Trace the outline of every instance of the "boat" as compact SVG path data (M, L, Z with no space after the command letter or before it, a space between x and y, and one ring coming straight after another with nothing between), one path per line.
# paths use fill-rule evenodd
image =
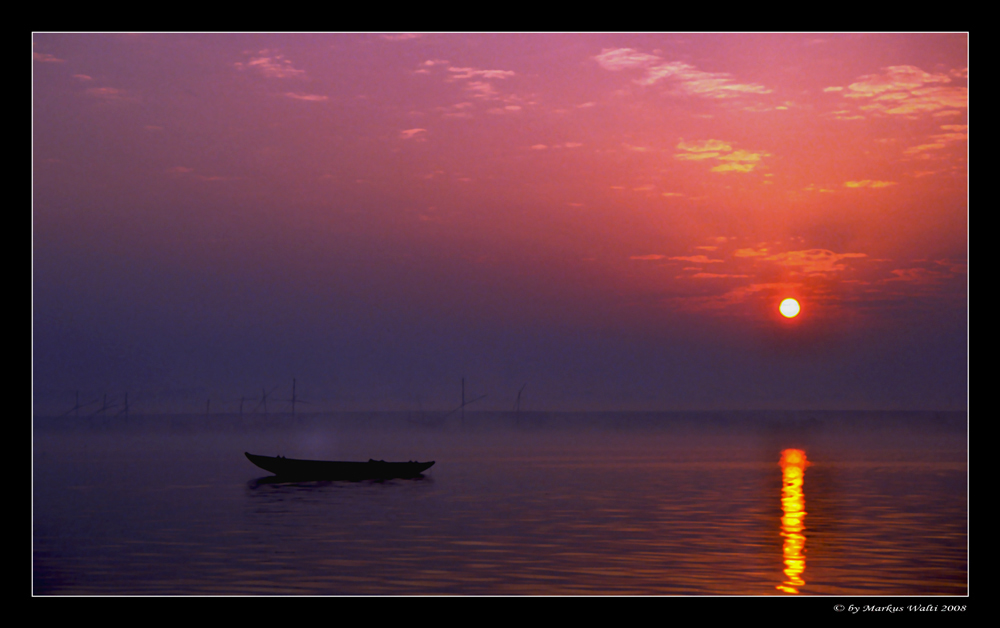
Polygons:
M258 467L274 474L281 479L298 480L349 480L353 481L375 479L381 480L399 478L416 478L433 465L435 461L427 462L388 462L381 460L377 461L371 459L367 462L323 461L294 459L280 456L274 457L256 455L245 452L247 459Z

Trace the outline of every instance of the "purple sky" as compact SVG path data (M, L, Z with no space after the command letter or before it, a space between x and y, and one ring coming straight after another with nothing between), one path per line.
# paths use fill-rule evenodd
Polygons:
M443 409L456 405L462 376L479 409L510 410L522 385L527 409L964 409L967 402L967 34L37 34L33 37L33 370L36 413L65 413L76 399L128 396L134 412L166 412L233 411L266 388L287 399L294 376L310 410ZM787 296L801 301L802 314L786 321L776 307Z

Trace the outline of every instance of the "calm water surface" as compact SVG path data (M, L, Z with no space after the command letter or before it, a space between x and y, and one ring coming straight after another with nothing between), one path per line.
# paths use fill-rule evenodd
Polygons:
M967 593L967 453L964 415L826 414L599 415L479 413L462 424L400 414L343 414L301 417L151 417L136 419L36 419L34 437L33 518L34 594L330 594L963 595ZM242 452L303 458L354 460L436 460L422 479L392 481L273 483ZM783 450L801 450L805 464L780 465Z

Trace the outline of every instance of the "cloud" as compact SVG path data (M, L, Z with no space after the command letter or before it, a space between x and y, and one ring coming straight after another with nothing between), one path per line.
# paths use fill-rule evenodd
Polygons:
M837 191L832 189L824 188L815 184L811 184L802 189L805 191L824 193L834 193Z
M412 129L406 130L400 132L400 139L408 140L411 139L423 139L423 136L421 134L427 133L427 130L422 128L416 128Z
M734 256L739 257L760 257L767 256L770 251L766 248L760 248L762 249L745 248L736 250L734 253Z
M472 81L466 84L465 89L470 92L472 97L480 99L493 100L499 98L499 92L493 88L492 84L485 81Z
M635 260L652 261L666 258L666 255L654 254L648 254L650 255L636 256L632 256L628 259Z
M694 161L699 160L711 159L719 157L721 153L708 153L695 152L691 153L677 153L674 155L676 159L685 160L690 160Z
M465 90L469 92L471 97L480 100L502 100L511 104L517 99L510 97L502 97L490 81L507 79L516 75L515 71L501 70L484 70L468 67L460 67L448 66L449 75L445 79L449 82L466 81Z
M897 182L887 181L859 180L861 181L848 181L844 183L844 187L855 188L867 187L876 188L882 188L897 185Z
M839 120L856 120L865 119L865 116L858 114L856 110L850 109L839 109L834 111L826 112L820 115L827 117L832 117Z
M846 269L846 265L841 263L841 260L855 258L864 258L868 255L861 253L849 253L839 254L823 249L808 249L810 250L791 251L774 255L764 258L764 261L774 261L784 266L793 268L802 273L824 273L839 272Z
M750 275L740 274L718 274L714 273L699 272L690 276L696 278L746 278Z
M422 37L424 34L408 33L393 33L389 34L381 34L380 37L381 38L388 41L403 41L410 40Z
M418 69L413 72L420 74L430 74L431 72L430 68L439 65L446 65L450 62L446 60L434 59L430 59L432 60L427 60L418 65Z
M461 102L445 107L438 107L434 110L441 112L445 117L468 118L474 117L470 111L475 105L471 102Z
M657 55L640 52L630 48L604 49L602 53L593 57L602 68L611 71L619 71L633 69L644 69L645 75L635 81L641 85L653 85L662 81L668 81L678 93L708 98L732 98L747 94L767 94L773 91L761 85L737 82L729 73L704 72L689 64L680 61L666 62Z
M448 65L443 77L445 82L461 84L468 98L481 102L489 102L491 106L486 113L497 115L516 113L522 110L524 106L536 104L511 93L503 93L493 84L498 81L504 81L518 75L514 70L488 69L456 66L445 60L430 59L421 63L415 73L428 75L437 72L440 76L440 70L434 70L439 66ZM457 112L445 112L445 116L469 118L473 115L467 110Z
M959 73L928 73L915 66L903 65L884 68L882 73L862 76L858 81L847 86L843 93L844 98L861 99L870 99L869 103L860 106L860 110L892 115L906 115L911 116L921 113L939 114L944 110L964 109L968 107L968 88L951 85L953 78L965 78Z
M886 282L903 282L916 285L925 285L938 283L951 276L949 273L934 271L918 267L913 268L897 269L890 271L895 277L883 280Z
M92 81L93 79L91 76L83 74L74 74L73 77L74 78L81 81Z
M595 56L594 59L605 69L611 71L619 71L624 69L646 67L660 60L660 58L656 55L638 52L630 48L621 48L619 49L604 49L601 54Z
M481 70L473 68L467 68L449 67L448 71L452 73L451 78L455 80L476 78L491 79L504 79L515 76L515 71L495 70Z
M955 288L962 289L966 284L967 267L965 262L960 260L913 260L910 267L896 268L890 271L892 276L881 280L882 285L903 288L908 292L920 294L927 296L941 296L956 293L948 291L942 294L941 289L944 285L950 285Z
M268 78L284 79L289 78L307 78L304 70L294 68L291 61L281 55L265 49L258 52L258 56L252 58L246 63L238 62L233 65L240 70L253 70Z
M89 88L84 91L89 96L107 102L116 102L120 103L129 102L135 102L139 99L126 90L108 87L99 87L95 88Z
M903 154L911 157L926 152L926 151L937 150L945 148L946 144L938 142L934 143L924 144L911 147L905 150Z
M758 283L740 286L728 291L721 295L704 297L682 298L682 307L692 310L717 310L743 303L753 298L766 298L773 295L793 293L800 291L802 287L802 283L786 282L775 282L773 283ZM729 277L746 277L742 275L729 275ZM706 278L712 278L712 274L706 273Z
M760 163L763 157L769 156L767 152L760 151L734 150L730 143L714 139L686 142L682 138L676 147L682 151L674 155L675 159L694 161L713 159L724 162L711 168L711 172L750 172Z
M45 53L33 52L33 60L44 63L64 63L66 60L58 58L51 54Z
M500 115L516 113L520 112L522 109L522 107L518 105L507 105L503 107L495 107L488 110L485 112L494 115Z
M876 98L876 102L860 107L866 111L879 111L883 113L894 115L911 115L924 112L936 112L943 109L963 109L968 107L968 97L967 88L961 87L951 87L947 88L931 88L913 91L910 95L904 98L896 98L896 94L886 95Z
M941 125L941 129L950 132L929 136L932 142L914 146L903 151L905 156L927 159L932 158L928 151L936 151L946 148L949 144L968 140L968 125Z
M704 255L696 255L694 256L681 256L671 257L668 259L675 261L684 261L703 264L708 263L723 263L725 260L719 260L711 259Z
M713 172L751 172L754 168L754 164L726 163L714 167L710 170Z
M773 91L761 85L736 82L729 73L712 73L699 70L694 67L682 62L674 62L653 67L649 69L645 78L638 82L644 85L652 85L662 80L670 79L677 82L677 86L680 91L687 94L711 98L731 98L746 94L767 94Z
M761 152L752 152L740 149L728 154L718 157L718 159L726 161L753 162L758 162L766 154Z
M848 85L849 93L844 95L848 97L868 97L888 93L898 93L918 89L929 83L951 83L951 78L944 74L930 74L914 66L903 65L905 66L892 66L885 68L883 73L862 76L860 81Z
M686 142L681 140L677 146L678 149L690 152L698 153L703 152L709 152L732 151L731 145L725 142L718 140L710 139L693 142Z
M945 74L931 74L911 65L894 65L884 69L881 74L870 74L862 76L860 80L847 86L850 92L844 95L850 98L866 98L882 94L897 94L919 89L930 83L950 83L952 78Z
M306 101L319 102L328 100L328 96L302 93L287 92L284 95L289 98Z

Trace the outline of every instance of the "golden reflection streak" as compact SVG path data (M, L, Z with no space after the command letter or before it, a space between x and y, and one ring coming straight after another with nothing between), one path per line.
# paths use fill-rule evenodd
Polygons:
M788 593L799 594L799 588L805 584L802 575L805 569L805 544L806 538L804 534L805 501L803 488L804 472L808 463L804 450L794 449L787 449L782 452L780 463L783 473L783 483L781 500L783 513L781 520L781 534L784 538L783 551L786 580L775 588Z

